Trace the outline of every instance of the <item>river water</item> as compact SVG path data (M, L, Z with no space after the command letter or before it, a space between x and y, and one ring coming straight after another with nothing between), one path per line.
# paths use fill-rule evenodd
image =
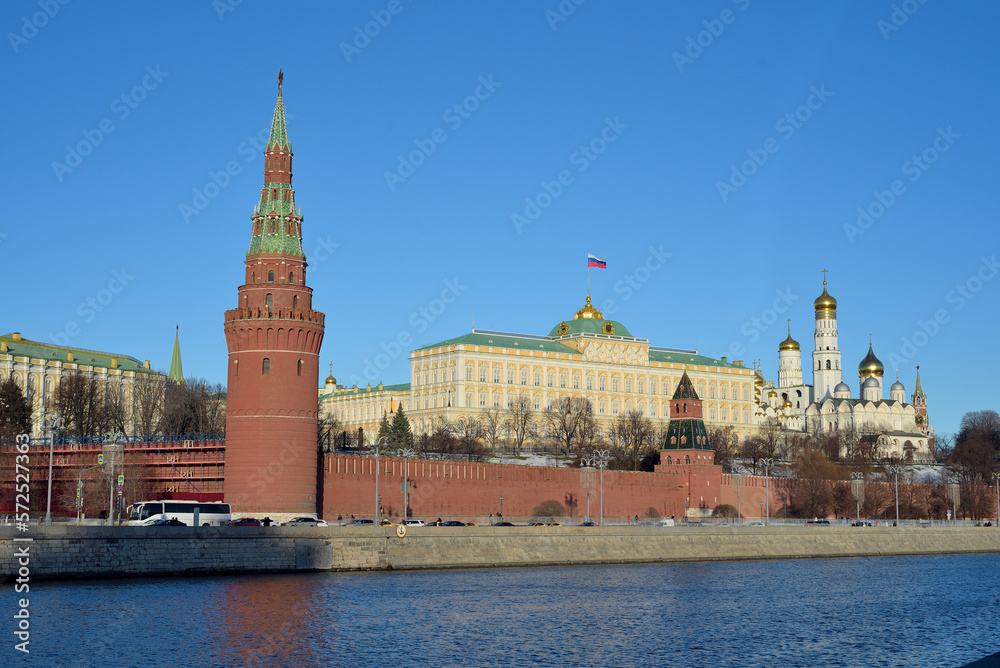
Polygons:
M99 580L31 584L31 655L13 651L10 629L4 632L3 665L66 666L804 666L958 666L1000 651L1000 554L981 555L425 571ZM4 608L13 611L13 591Z

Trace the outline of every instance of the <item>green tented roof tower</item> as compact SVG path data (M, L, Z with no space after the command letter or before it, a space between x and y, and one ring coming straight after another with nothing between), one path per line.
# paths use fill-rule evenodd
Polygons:
M175 339L170 367L168 377L170 380L178 383L183 382L183 375L181 357L179 345L179 326L178 324L175 334Z

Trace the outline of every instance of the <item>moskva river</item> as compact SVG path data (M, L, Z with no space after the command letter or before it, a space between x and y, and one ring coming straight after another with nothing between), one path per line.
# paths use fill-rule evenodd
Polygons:
M15 651L10 614L2 665L67 666L662 666L959 666L1000 651L1000 554L986 555L499 569L102 580L31 584L31 655ZM13 584L8 586L6 609L15 610Z

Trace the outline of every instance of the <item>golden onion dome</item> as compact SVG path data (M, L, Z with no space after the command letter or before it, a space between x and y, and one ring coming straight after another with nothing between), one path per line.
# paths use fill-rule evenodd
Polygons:
M786 399L783 403L783 408L790 408L792 407L792 403L790 400Z
M800 344L792 338L789 331L787 338L779 345L779 352L784 351L800 351Z
M777 397L777 393L772 389L768 394L768 398L775 398Z
M884 367L880 360L876 357L870 344L868 353L859 365L858 370L859 376L864 377L882 377L884 374Z
M585 306L575 313L574 319L592 319L603 320L603 314L597 309L592 306L590 295L588 291Z
M837 300L828 293L826 286L827 284L824 279L823 286L823 292L814 302L814 307L818 314L822 311L835 311L837 307Z
M759 388L760 387L764 385L764 379L759 375L755 374L754 385Z

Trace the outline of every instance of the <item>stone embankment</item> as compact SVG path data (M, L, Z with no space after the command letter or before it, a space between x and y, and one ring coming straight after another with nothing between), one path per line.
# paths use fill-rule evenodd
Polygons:
M26 547L30 580L70 578L311 571L333 571L598 564L730 560L919 555L1000 552L1000 528L952 527L623 527L409 527L404 537L398 537L393 527L376 528L254 527L91 527L55 526L34 528L26 534L0 527L0 577L12 581L24 565Z

